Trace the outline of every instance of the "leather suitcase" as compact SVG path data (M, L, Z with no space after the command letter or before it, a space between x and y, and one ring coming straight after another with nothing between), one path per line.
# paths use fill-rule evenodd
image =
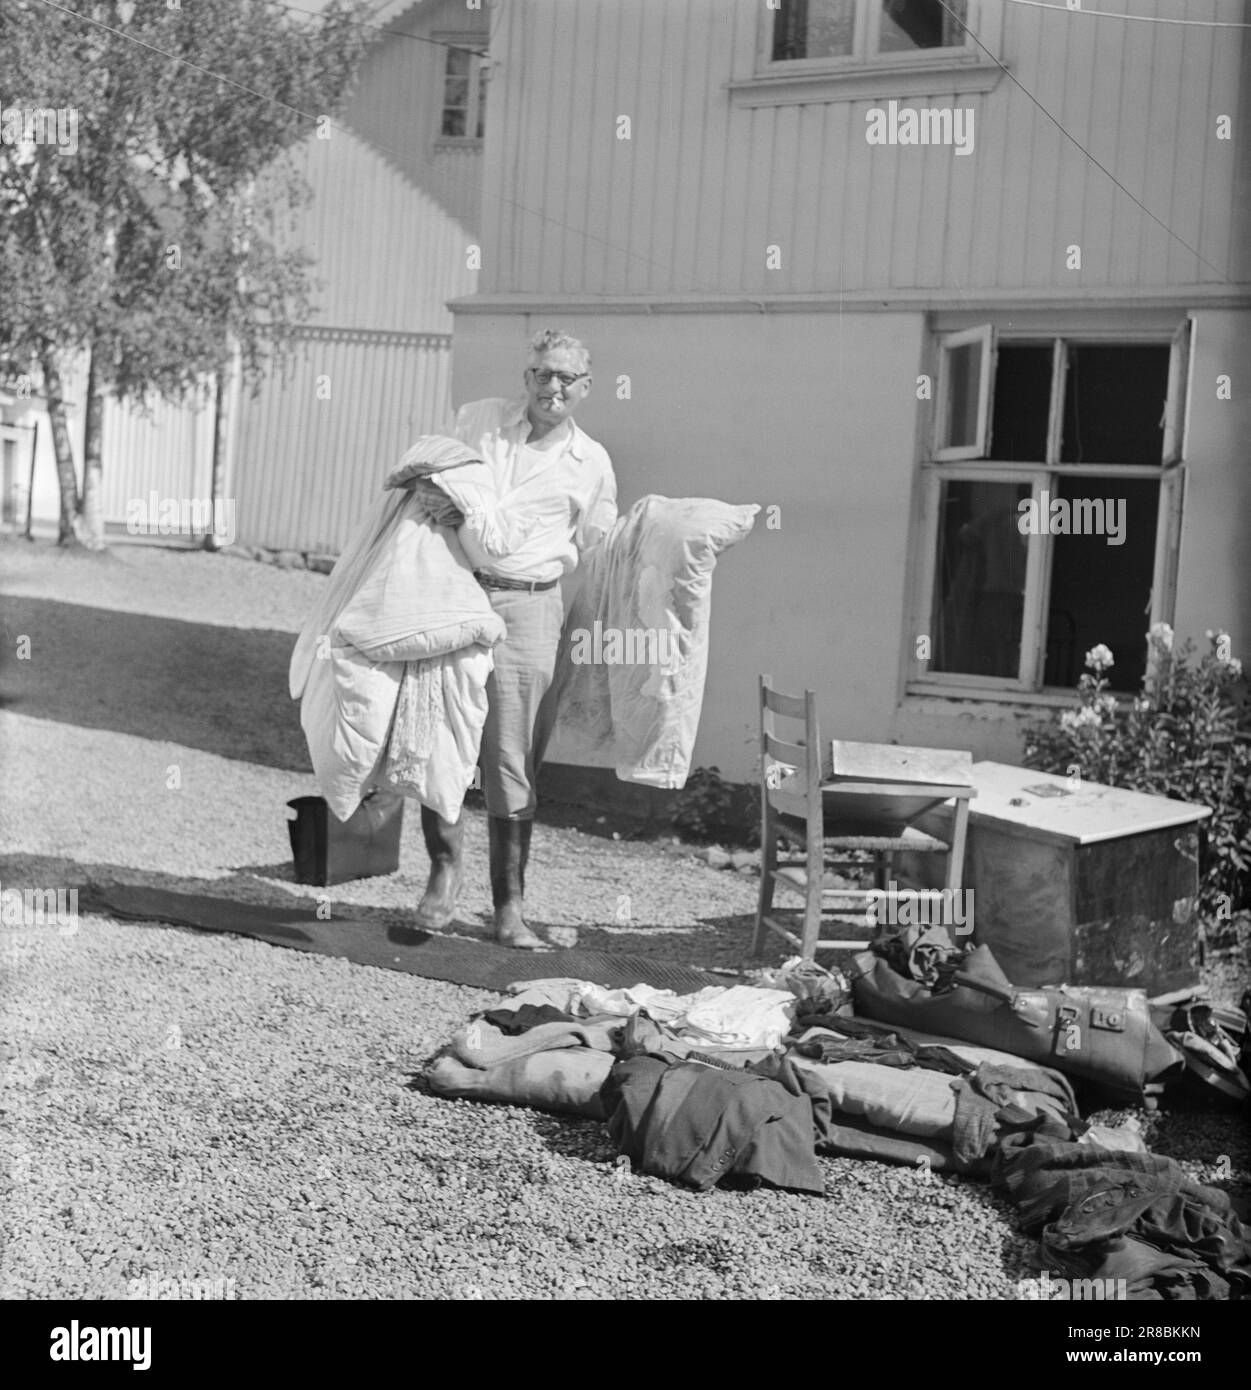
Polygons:
M957 988L936 996L924 985L901 975L871 951L859 952L846 972L851 980L857 1013L874 1020L919 1029L1002 1050L1087 1080L1137 1093L1182 1059L1151 1020L1145 990L1090 986L1015 987L1006 980L987 946L972 948L954 978Z
M286 803L297 814L288 821L296 882L324 886L362 878L389 874L398 870L403 807L403 798L389 793L377 792L368 795L347 822L337 820L321 796L301 796Z

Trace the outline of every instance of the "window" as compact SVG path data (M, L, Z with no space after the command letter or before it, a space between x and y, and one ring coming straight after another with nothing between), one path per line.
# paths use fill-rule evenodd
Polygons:
M737 64L728 86L733 102L743 107L920 95L957 94L992 91L1004 73L996 59L1003 29L1001 0L836 0L774 0L760 7L758 48Z
M964 26L968 21L968 0L949 0L947 7L934 0L781 0L780 8L774 11L771 60L776 63L815 60L867 60L883 57L891 58L939 49L963 49L969 44Z
M451 46L446 51L439 138L446 140L479 140L483 139L486 98L486 67L482 59L468 47Z
M1183 487L1182 449L1189 324L1168 337L1005 337L989 324L936 337L931 441L922 465L923 543L917 629L924 637L912 655L910 689L916 692L1073 690L1082 671L1085 651L1102 642L1114 652L1109 686L1120 693L1138 690L1145 668L1147 627L1170 619Z

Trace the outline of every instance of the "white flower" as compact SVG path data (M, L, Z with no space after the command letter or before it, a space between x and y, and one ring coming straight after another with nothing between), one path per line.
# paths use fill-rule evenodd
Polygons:
M1099 712L1093 707L1087 705L1075 710L1065 710L1060 717L1060 726L1065 732L1076 733L1084 728L1099 726L1101 721Z
M1165 650L1172 651L1174 643L1174 632L1169 624L1161 622L1151 626L1148 635L1150 641Z
M1224 670L1232 677L1236 679L1242 676L1243 667L1240 659L1231 657L1221 663Z
M1086 666L1098 672L1111 667L1114 663L1113 654L1105 644L1098 644L1086 653L1085 662Z
M1151 705L1150 699L1144 695L1140 695L1133 702L1135 710L1141 713L1150 709Z

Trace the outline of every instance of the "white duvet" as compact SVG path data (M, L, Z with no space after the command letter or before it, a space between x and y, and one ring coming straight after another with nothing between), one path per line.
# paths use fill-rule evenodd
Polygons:
M321 792L336 817L346 821L372 787L388 788L418 800L454 821L474 775L487 708L486 682L493 665L491 649L506 631L475 578L454 531L431 521L419 497L402 487L411 477L428 476L459 508L486 548L504 554L517 537L499 513L489 468L461 444L438 437L422 437L388 477L388 486L354 534L332 572L323 601L300 633L289 669L291 698L301 699L301 720Z

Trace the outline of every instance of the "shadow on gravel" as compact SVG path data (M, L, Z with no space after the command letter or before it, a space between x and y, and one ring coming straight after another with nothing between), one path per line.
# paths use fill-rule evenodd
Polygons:
M296 772L311 771L296 705L287 694L287 669L295 638L289 632L232 628L82 606L18 595L3 596L3 624L8 637L0 656L0 702L15 712L42 719L173 743L233 759ZM19 634L30 637L30 659L19 660L12 656Z
M85 900L88 888L94 885L102 889L116 885L167 892L174 898L189 895L189 879L127 865L76 861L69 858L20 854L0 854L0 881L6 888L79 889ZM285 913L293 925L304 919L316 920L319 897L328 896L331 920L353 920L390 928L401 915L395 908L382 908L334 899L334 887L319 888L296 885L297 893L291 893L252 876L252 871L238 870L228 877L200 880L199 887L205 896L229 903L243 913L251 911ZM285 877L293 879L289 865Z

